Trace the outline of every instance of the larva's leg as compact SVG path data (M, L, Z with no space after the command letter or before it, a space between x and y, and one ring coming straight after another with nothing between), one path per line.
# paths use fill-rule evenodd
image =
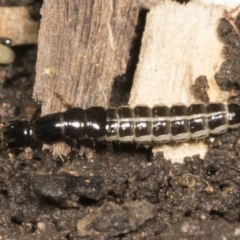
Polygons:
M75 106L67 102L66 101L61 94L57 93L58 92L53 92L55 95L67 109L73 108Z

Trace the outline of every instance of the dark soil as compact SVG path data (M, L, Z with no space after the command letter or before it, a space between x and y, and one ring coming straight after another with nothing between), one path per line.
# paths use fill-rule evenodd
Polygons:
M200 159L197 155L193 157L186 157L183 164L173 164L165 158L163 152L153 157L150 149L136 149L136 145L113 145L112 149L98 145L96 150L86 150L79 154L72 154L67 157L53 156L47 151L42 151L40 147L21 150L0 152L0 235L1 239L98 239L150 239L240 239L240 129L229 131L215 138L213 142L209 144L209 151L205 159ZM11 119L23 117L34 118L38 115L39 108L31 98L35 74L35 66L37 50L37 46L23 46L13 48L17 56L13 66L1 66L0 71L5 73L6 77L0 90L0 110L1 122L6 122ZM240 78L239 55L240 39L226 21L221 20L219 30L220 36L226 45L225 52L227 59L216 76L218 82L223 89L234 90L236 94L229 100L240 103ZM236 20L239 28L240 14ZM34 2L27 0L28 5Z

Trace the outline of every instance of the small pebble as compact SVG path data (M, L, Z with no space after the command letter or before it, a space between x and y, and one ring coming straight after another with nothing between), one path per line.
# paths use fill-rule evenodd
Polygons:
M0 44L0 64L10 64L14 61L15 57L15 55L12 49L7 46L6 46L2 44Z

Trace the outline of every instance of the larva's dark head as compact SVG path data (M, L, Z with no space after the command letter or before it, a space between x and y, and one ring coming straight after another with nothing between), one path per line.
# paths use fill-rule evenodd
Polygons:
M32 134L31 125L29 121L27 120L18 120L10 123L6 125L2 125L0 129L1 135L1 148L15 148L26 147L30 145L32 140Z

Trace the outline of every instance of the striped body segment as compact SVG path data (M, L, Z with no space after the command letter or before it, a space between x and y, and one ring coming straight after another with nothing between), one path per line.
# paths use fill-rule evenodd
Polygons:
M40 118L32 122L25 120L21 120L15 121L5 126L1 130L1 141L9 147L24 147L29 145L33 142L50 143L69 140L77 141L84 138L89 138L94 140L103 141L135 142L140 143L149 143L153 142L160 143L171 141L181 142L190 139L200 139L205 138L210 134L220 134L224 132L229 128L238 128L240 125L240 106L236 104L225 104L216 102L206 105L202 103L194 103L187 107L182 104L176 104L171 107L164 105L157 105L152 108L150 108L145 105L139 105L133 108L126 106L105 109L101 107L93 107L86 109L75 107L71 108L66 111L47 115Z

